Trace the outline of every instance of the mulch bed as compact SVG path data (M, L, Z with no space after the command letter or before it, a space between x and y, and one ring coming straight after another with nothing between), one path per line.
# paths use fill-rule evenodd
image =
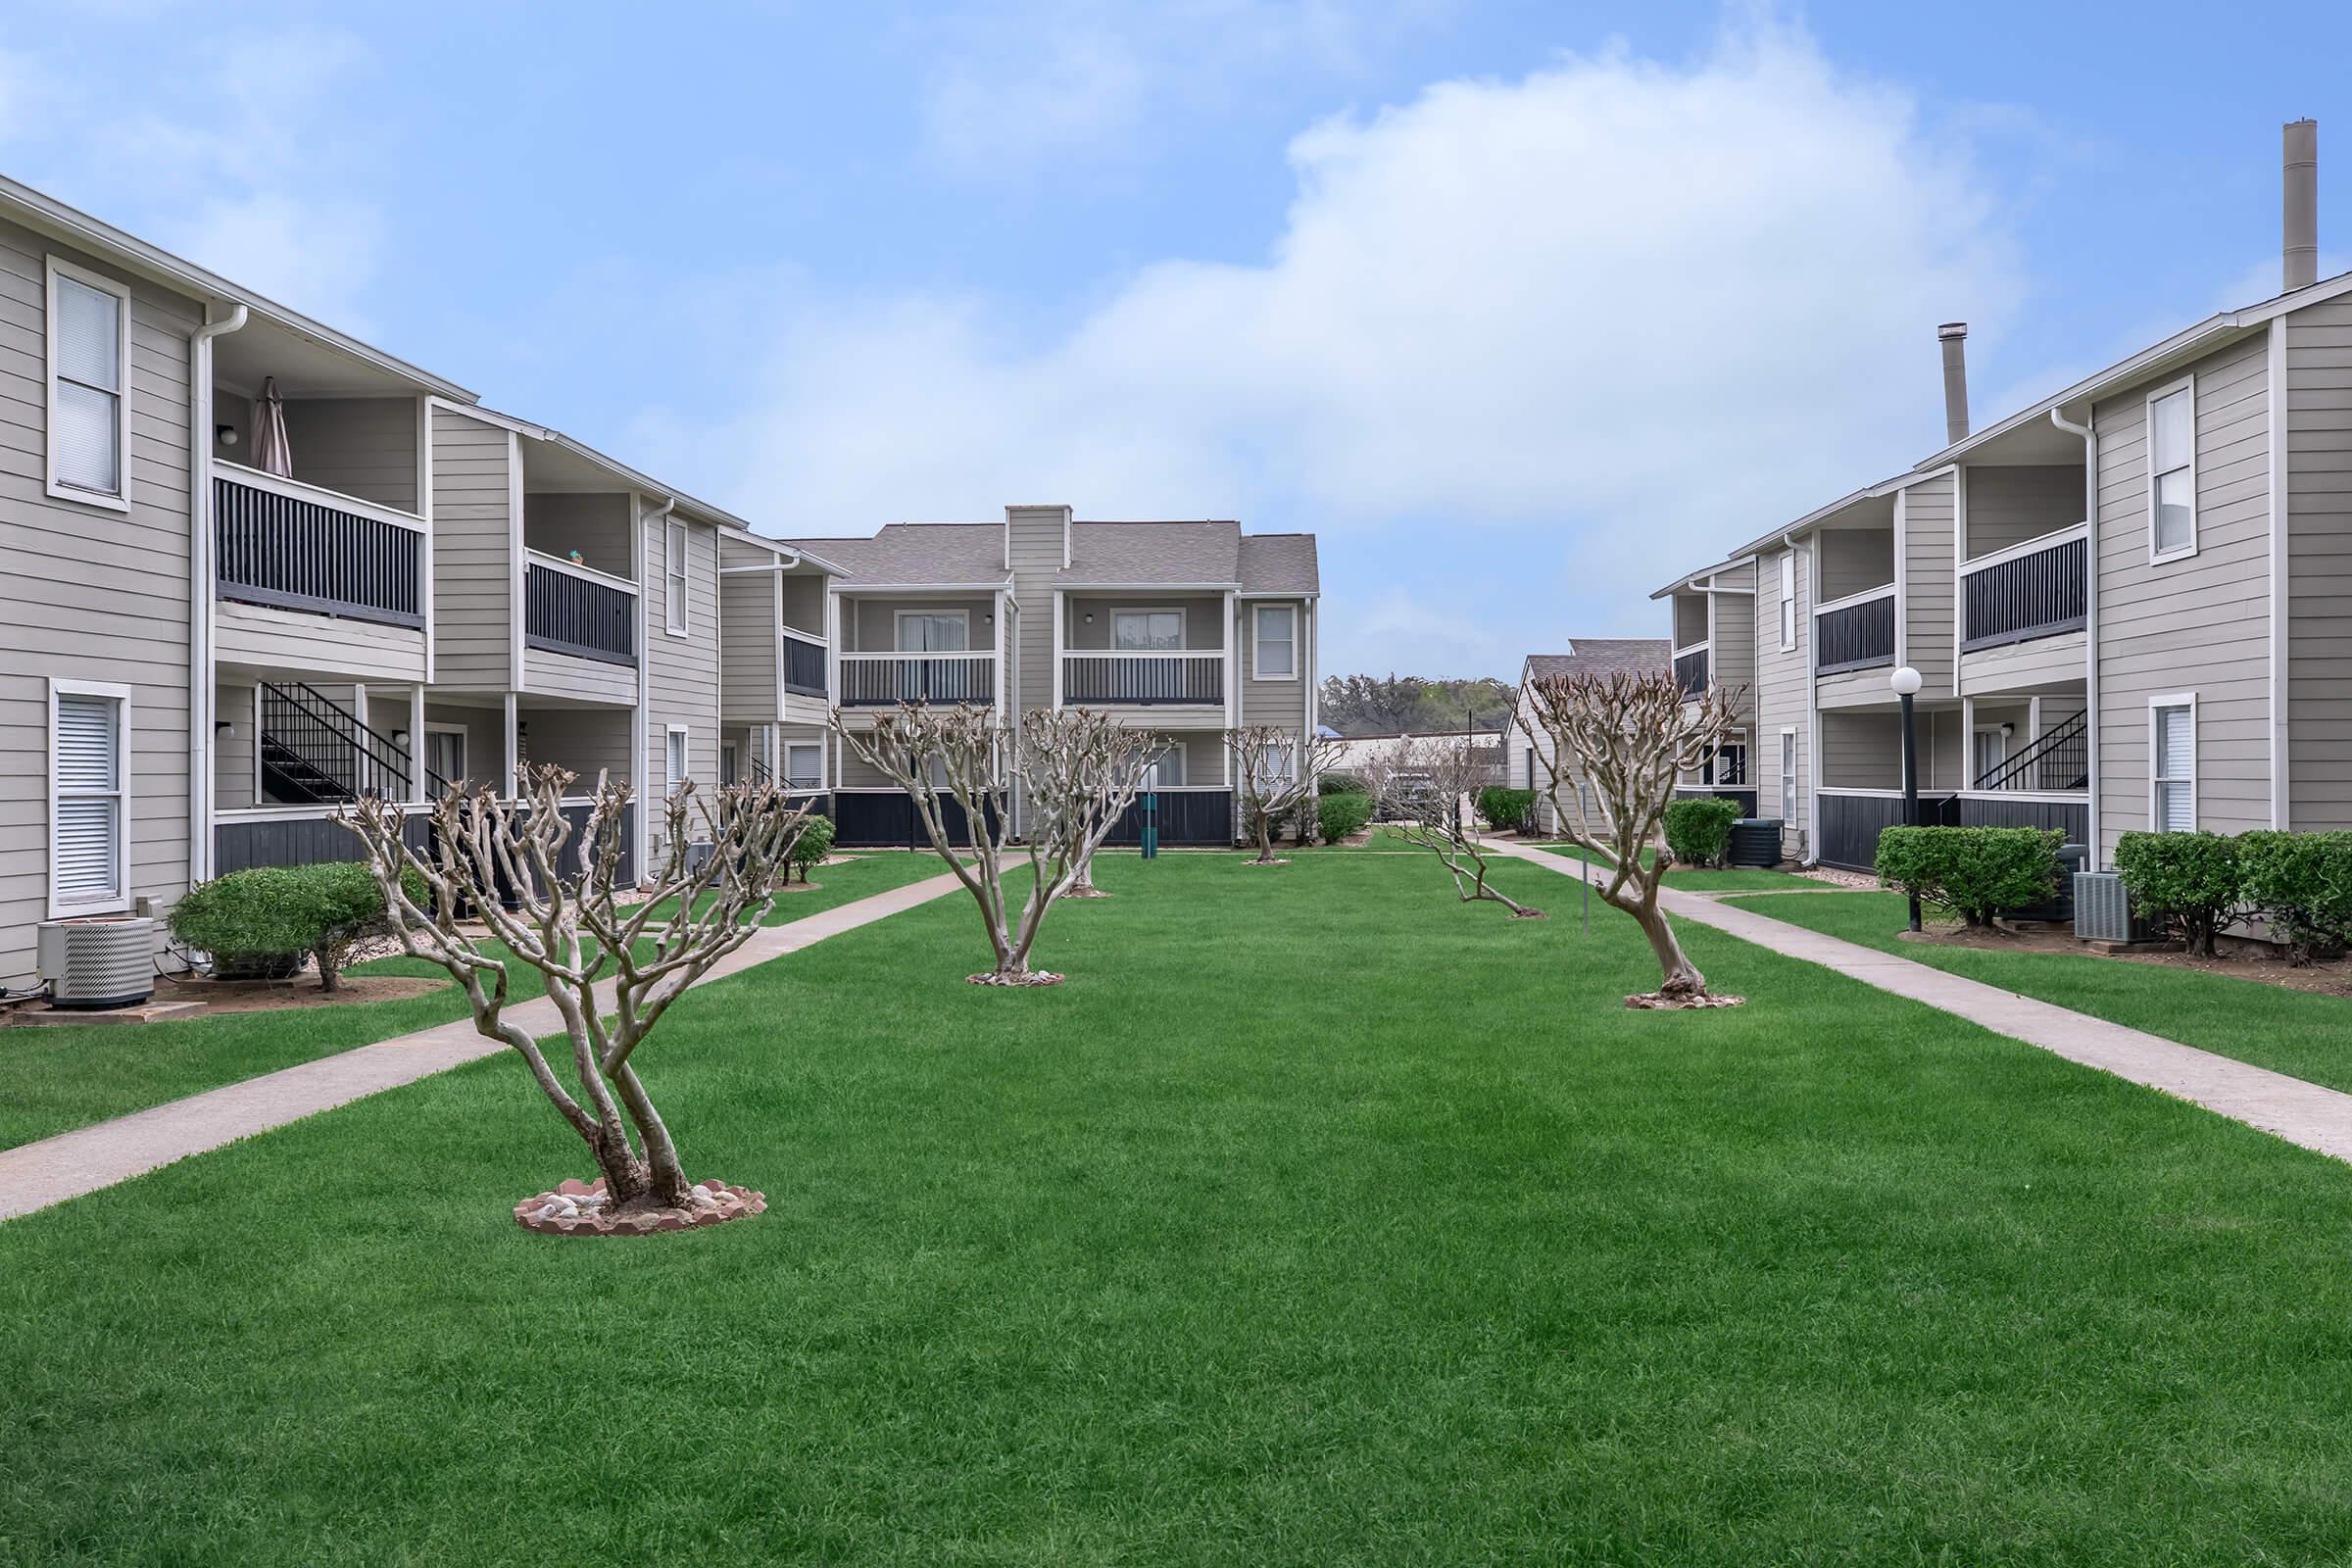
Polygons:
M522 1200L513 1210L518 1224L535 1233L577 1237L643 1236L706 1227L763 1212L767 1204L761 1193L712 1180L696 1184L688 1207L648 1208L617 1214L610 1212L602 1176L591 1184L567 1178L556 1189Z
M438 992L453 984L446 976L407 976L347 973L340 978L334 994L321 993L315 970L284 981L225 981L198 978L158 977L155 995L158 1002L199 1002L205 1010L188 1018L234 1013L247 1013L407 1000Z
M2224 938L2225 952L2215 958L2194 957L2177 946L2117 953L2099 953L2080 941L2066 927L2031 925L1973 929L1937 921L1920 934L1900 933L1899 940L2002 953L2033 952L2073 955L2122 962L2189 969L2317 994L2341 997L2352 996L2352 959L2338 959L2297 967L2270 955L2268 944L2236 943Z

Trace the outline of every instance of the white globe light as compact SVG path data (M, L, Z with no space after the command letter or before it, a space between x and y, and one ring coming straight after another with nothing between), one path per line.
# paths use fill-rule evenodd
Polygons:
M1888 679L1891 689L1899 696L1914 696L1921 690L1923 683L1922 675L1915 669L1906 665L1894 670Z

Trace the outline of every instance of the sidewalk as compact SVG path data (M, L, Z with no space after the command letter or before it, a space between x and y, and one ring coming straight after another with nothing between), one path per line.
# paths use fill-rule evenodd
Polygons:
M1661 906L1674 917L1705 925L1782 955L1810 961L1873 987L1925 1004L2017 1040L2192 1102L2315 1152L2352 1162L2352 1096L2087 1015L1755 913L1702 895L1661 889ZM1576 879L1584 863L1568 857L1491 839L1489 850Z
M0 1152L0 1220L13 1218L117 1183L146 1171L295 1120L510 1049L477 1033L469 1017L338 1054ZM944 873L775 926L765 927L705 976L705 982L744 970L931 901L962 886L954 873ZM552 1002L543 997L508 1008L506 1016L540 1038L563 1030L562 1016Z

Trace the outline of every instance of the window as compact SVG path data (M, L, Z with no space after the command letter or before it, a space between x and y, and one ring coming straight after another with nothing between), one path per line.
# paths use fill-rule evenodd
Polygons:
M1978 789L1991 787L1989 780L2006 762L2006 738L2001 728L1996 725L1979 727L1973 734L1972 776Z
M51 914L108 912L127 906L127 804L124 782L123 741L129 698L125 687L56 681L51 682Z
M425 737L425 764L428 770L428 789L432 788L429 776L436 775L453 786L467 777L466 746L467 732L461 726L427 723Z
M1254 609L1253 679L1297 679L1297 609L1290 606L1259 606Z
M1747 783L1747 745L1743 736L1728 740L1711 758L1712 777L1705 781L1720 786L1741 787Z
M685 636L689 629L689 610L688 534L687 525L673 517L666 522L665 555L665 603L666 628L671 635Z
M2151 826L2157 832L2192 832L2196 825L2195 773L2195 715L2193 696L2155 699L2151 706L2151 749L2152 753Z
M1286 745L1268 747L1259 761L1252 782L1261 790L1290 781L1293 776L1293 749Z
M1795 648L1795 554L1792 550L1782 554L1779 563L1779 646L1784 652Z
M1797 817L1797 736L1793 730L1782 730L1780 738L1780 776L1782 820L1786 823L1794 823Z
M722 785L732 786L742 782L739 771L739 749L736 742L726 741L721 744L720 766L720 777Z
M668 726L666 734L665 776L665 795L675 797L689 776L689 730L683 726Z
M969 637L968 612L960 611L951 612L898 612L896 618L899 652L968 652Z
M1181 651L1184 646L1184 613L1179 611L1122 611L1113 612L1113 649L1122 652Z
M798 791L814 791L821 785L821 746L817 744L791 744L786 749L787 789Z
M1145 787L1149 790L1180 788L1185 784L1186 753L1183 747L1171 745L1159 753L1154 759Z
M129 367L127 290L111 280L51 258L47 270L47 366L48 493L61 497L121 508L124 506L125 398Z
M2152 562L2194 555L2197 548L2194 389L2193 380L2165 389L2148 400L2146 413Z

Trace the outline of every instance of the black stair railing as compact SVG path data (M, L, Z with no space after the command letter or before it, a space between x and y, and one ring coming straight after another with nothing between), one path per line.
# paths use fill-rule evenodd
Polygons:
M2078 713L2045 733L2022 751L1978 776L1973 788L1984 791L2015 789L2053 789L2076 790L2087 788L2087 712Z
M405 796L412 765L410 750L362 722L306 683L263 683L260 687L259 739L266 772L274 769L279 789L312 802L344 801L389 792ZM450 790L451 782L427 766L425 776L428 794L437 796Z

